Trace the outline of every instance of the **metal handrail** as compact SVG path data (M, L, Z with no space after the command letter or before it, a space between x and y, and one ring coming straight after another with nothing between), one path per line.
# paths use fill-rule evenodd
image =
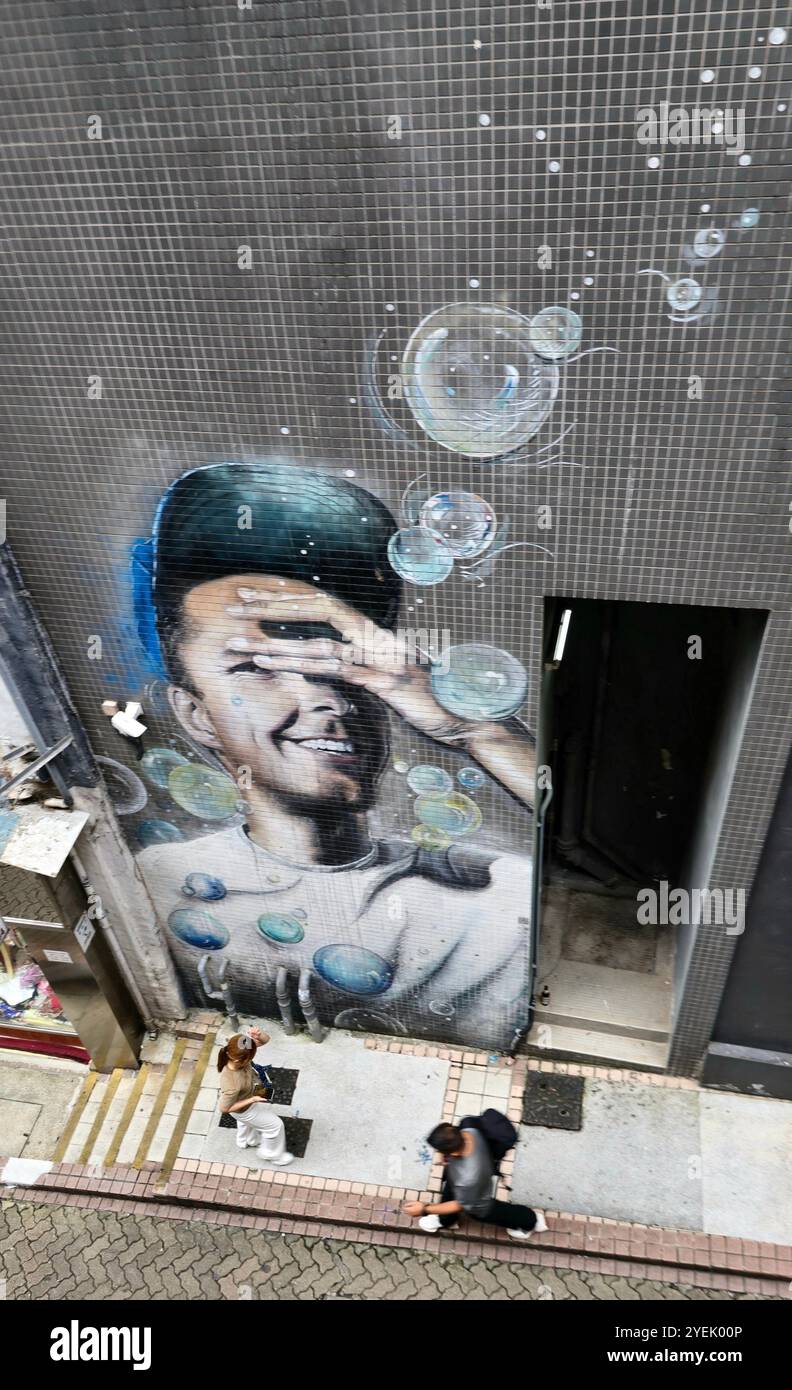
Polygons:
M70 734L65 736L40 755L30 764L19 773L7 782L0 784L0 799L7 797L11 790L27 781L74 742L73 736ZM72 797L67 791L62 793L63 798L68 804L72 804Z

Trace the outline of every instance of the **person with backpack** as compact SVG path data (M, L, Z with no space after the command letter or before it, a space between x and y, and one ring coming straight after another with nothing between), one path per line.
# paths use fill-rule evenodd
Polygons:
M408 1202L403 1209L409 1214L419 1217L419 1226L429 1234L454 1225L463 1211L473 1219L504 1227L513 1239L526 1240L534 1233L548 1230L543 1215L526 1206L497 1200L492 1195L501 1160L517 1140L517 1132L509 1120L493 1108L478 1116L467 1116L456 1125L448 1123L439 1124L427 1138L427 1143L442 1155L445 1171L439 1203Z

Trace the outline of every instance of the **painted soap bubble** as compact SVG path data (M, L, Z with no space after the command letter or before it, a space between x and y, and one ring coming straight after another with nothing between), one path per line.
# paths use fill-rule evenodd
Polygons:
M743 229L751 229L758 225L760 218L759 210L755 208L748 208L741 213L737 224Z
M168 790L173 800L192 815L205 820L222 820L234 815L238 808L240 797L238 788L227 776L211 768L198 764L189 764L172 769L168 779Z
M505 719L516 712L524 702L528 688L528 677L524 668L517 659L501 649L481 644L465 644L450 648L447 657L447 671L434 670L431 677L432 689L438 701L445 709L459 717L476 721Z
M702 287L694 278L684 277L673 282L666 288L666 297L669 304L676 310L684 312L689 311L697 307L701 300L703 292Z
M446 849L451 843L451 837L447 832L434 828L422 823L414 827L411 832L411 838L420 848L433 851Z
M196 872L187 875L181 890L184 896L193 897L206 901L218 901L224 898L227 893L225 885L219 878L203 873Z
M415 803L416 813L422 823L431 830L445 834L453 838L470 833L479 828L482 822L482 816L479 807L465 794L458 792L452 792L444 796L422 796Z
M454 304L431 313L413 333L404 351L401 374L405 399L416 420L431 438L450 451L487 459L517 449L535 435L549 415L559 389L559 370L555 364L540 359L532 348L529 322L523 315L498 306Z
M456 559L474 557L484 552L493 541L497 527L496 516L489 504L482 498L470 492L455 490L437 494L428 499L421 508L420 519L423 526L441 535Z
M430 1011L440 1017L447 1018L451 1018L455 1013L455 1007L450 1001L443 999L435 999L430 1001L428 1006Z
M268 940L278 945L298 943L303 940L305 934L303 925L295 914L280 914L272 913L259 916L256 926L260 934Z
M484 774L480 769L473 767L466 767L461 769L457 774L457 779L460 785L469 790L476 790L481 788L485 784L486 778Z
M174 936L187 946L204 951L212 951L221 950L227 946L230 938L227 929L215 918L206 912L191 908L174 910L168 917L168 928Z
M542 358L557 360L569 356L579 348L582 337L582 322L580 316L572 310L562 306L548 306L535 315L530 323L530 341L535 352Z
M444 769L430 765L417 765L410 770L407 776L407 784L415 793L440 793L450 790L453 784L451 776Z
M388 556L391 566L404 579L419 586L430 586L445 580L453 569L454 557L443 537L421 525L402 529L393 534L388 543Z
M99 756L95 759L102 769L102 776L115 812L119 815L133 814L143 809L148 801L148 794L140 778L130 769L113 759Z
M136 831L138 841L144 847L160 844L184 841L184 835L178 827L168 822L161 820L146 820L139 824Z
M191 765L189 759L172 749L161 747L149 749L141 758L141 767L147 777L158 786L168 789L170 774L177 768Z
M697 230L694 239L693 246L696 256L706 259L712 258L721 252L726 242L726 236L723 231L714 227Z
M407 1029L401 1021L387 1014L360 1007L355 1007L341 1012L335 1017L333 1026L338 1028L373 1033L397 1033L403 1036L407 1036Z
M392 983L394 975L393 965L368 948L354 945L335 944L322 947L313 956L314 967L321 978L331 985L348 992L364 995L377 995L387 990Z

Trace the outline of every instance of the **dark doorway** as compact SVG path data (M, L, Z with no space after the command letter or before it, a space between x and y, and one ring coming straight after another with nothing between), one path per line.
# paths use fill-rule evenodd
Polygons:
M539 760L550 769L553 793L546 826L537 968L535 1027L547 1026L554 1050L662 1069L668 1045L680 931L667 925L639 926L636 896L640 889L684 886L693 869L700 875L707 838L717 835L718 801L728 794L726 767L736 756L766 616L765 612L614 601L555 598L545 601L545 664Z

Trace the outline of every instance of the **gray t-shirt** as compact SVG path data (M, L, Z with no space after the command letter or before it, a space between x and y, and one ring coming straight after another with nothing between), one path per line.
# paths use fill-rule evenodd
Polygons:
M469 1214L480 1216L485 1215L492 1196L493 1163L485 1139L477 1130L463 1128L462 1133L470 1136L473 1142L473 1149L468 1156L449 1159L447 1166L448 1178L451 1184L455 1198Z

